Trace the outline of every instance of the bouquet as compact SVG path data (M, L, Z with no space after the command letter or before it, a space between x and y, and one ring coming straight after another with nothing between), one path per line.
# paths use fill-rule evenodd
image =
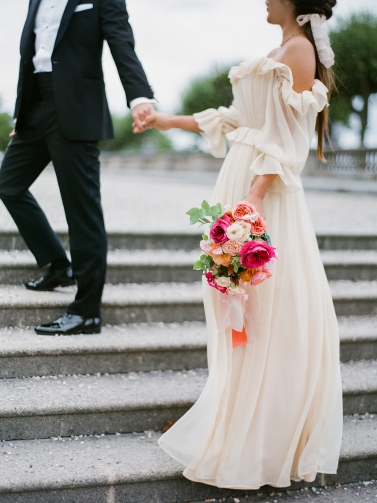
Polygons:
M241 201L232 209L219 203L214 206L210 206L207 201L203 201L201 208L192 208L187 213L190 217L190 224L208 224L209 232L203 235L200 244L203 253L194 265L194 270L202 270L210 286L225 294L244 300L248 298L244 287L246 283L255 286L272 276L271 267L273 261L277 258L276 249L272 247L270 238L266 231L267 227L265 221L256 210L253 205L246 201ZM238 340L247 340L244 325ZM240 345L234 343L238 330L233 330L233 345Z

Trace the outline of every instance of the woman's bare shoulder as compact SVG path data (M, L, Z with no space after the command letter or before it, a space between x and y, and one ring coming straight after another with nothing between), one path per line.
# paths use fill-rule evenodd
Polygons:
M306 37L300 36L291 39L284 47L280 58L280 62L288 66L292 72L294 83L294 90L300 93L306 90L311 90L313 85L316 72L316 60L315 49L310 41Z
M270 52L267 56L269 58L275 59L278 56L279 52L281 49L280 47L276 48L275 48L271 51Z

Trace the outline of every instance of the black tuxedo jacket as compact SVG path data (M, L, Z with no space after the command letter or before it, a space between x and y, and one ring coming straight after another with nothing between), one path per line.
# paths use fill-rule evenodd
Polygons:
M114 134L106 96L102 67L102 53L104 40L107 41L118 70L127 98L128 103L138 97L153 98L153 93L141 64L135 53L133 33L129 23L125 0L69 0L57 35L52 58L54 92L59 125L63 133L68 139L78 141L94 141L113 138ZM33 80L34 66L32 60L35 54L35 20L39 5L41 0L30 0L28 16L22 33L20 50L21 58L17 98L15 111L16 129L21 127L33 97ZM74 13L75 8L81 3L93 3L93 8Z

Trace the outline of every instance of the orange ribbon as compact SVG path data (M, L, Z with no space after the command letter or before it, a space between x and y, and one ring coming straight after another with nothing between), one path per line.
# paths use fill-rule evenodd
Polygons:
M232 330L232 344L233 348L238 346L245 345L248 341L247 333L246 332L245 327L243 327L242 332L239 332L233 329Z

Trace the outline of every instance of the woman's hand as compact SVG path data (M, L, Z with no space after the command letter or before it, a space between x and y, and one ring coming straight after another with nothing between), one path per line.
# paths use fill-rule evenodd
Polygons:
M150 129L154 128L159 130L166 131L175 128L181 129L183 130L196 132L200 133L201 131L198 125L193 116L181 116L169 115L165 114L155 111L154 111L144 118L144 129ZM134 133L142 132L134 128Z
M154 111L146 117L144 121L145 123L145 129L149 129L153 128L164 131L171 129L172 125L172 116L165 114L155 111Z
M269 174L265 175L258 175L254 180L246 199L251 204L255 207L257 212L265 219L264 205L263 207L263 200L267 192L275 179L277 175L273 174Z

